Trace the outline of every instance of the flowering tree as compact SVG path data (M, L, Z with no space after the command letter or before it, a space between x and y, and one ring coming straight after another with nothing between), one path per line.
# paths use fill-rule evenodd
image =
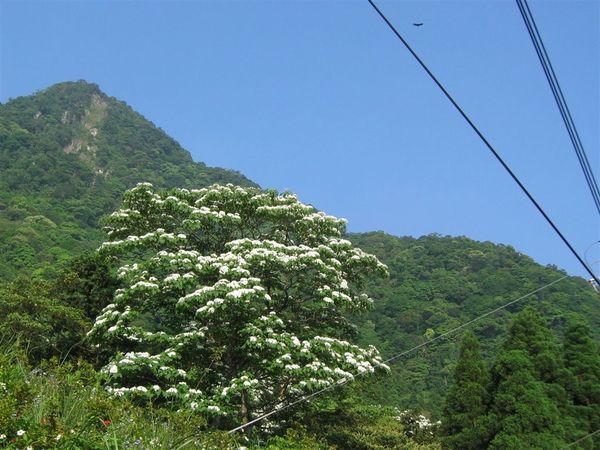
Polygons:
M375 348L362 349L345 341L350 325L342 313L365 310L373 301L360 291L368 274L386 275L386 267L373 256L353 247L349 241L340 238L345 228L345 221L327 215L299 202L294 195L228 185L196 190L177 189L167 192L155 192L150 183L142 183L125 194L123 209L115 212L107 219L108 240L98 250L119 258L123 263L118 272L125 288L116 290L113 302L104 308L88 335L99 344L118 350L103 369L109 391L117 396L143 397L157 401L174 401L182 406L214 415L229 415L247 422L254 415L315 390L380 369L387 369Z

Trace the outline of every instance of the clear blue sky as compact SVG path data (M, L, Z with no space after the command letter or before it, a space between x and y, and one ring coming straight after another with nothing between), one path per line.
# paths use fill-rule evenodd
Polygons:
M180 1L0 1L1 27L0 101L32 93L59 81L83 79L97 83L106 93L123 100L178 140L200 162L239 170L263 186L289 190L328 213L348 218L350 231L382 230L397 235L450 234L509 244L543 264L555 264L573 274L584 274L582 269L476 137L365 1L250 1L240 2ZM464 107L580 252L600 237L600 223L571 146L514 1L380 1L383 10ZM598 1L529 1L596 175L600 182L599 81L600 6ZM590 262L600 259L600 243L587 252Z

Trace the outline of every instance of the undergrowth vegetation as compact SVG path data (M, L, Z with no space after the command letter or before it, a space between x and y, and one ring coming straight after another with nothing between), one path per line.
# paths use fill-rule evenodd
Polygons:
M172 405L154 406L151 402L139 403L109 396L99 382L98 373L90 363L80 359L61 362L56 357L33 368L19 341L5 338L0 344L0 448L31 449L230 449L350 449L437 449L437 445L418 442L432 441L432 437L413 439L411 428L403 424L396 409L364 405L354 396L345 399L330 397L305 407L291 415L284 416L283 427L270 433L253 432L232 434L209 425L203 417L189 410L180 410Z

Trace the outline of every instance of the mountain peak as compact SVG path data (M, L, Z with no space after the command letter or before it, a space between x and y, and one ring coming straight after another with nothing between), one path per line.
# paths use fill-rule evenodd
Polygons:
M67 94L72 94L76 92L87 93L90 95L96 94L101 95L105 95L100 89L100 87L95 83L81 79L76 81L68 81L57 83L35 93L34 95L37 95L50 92L51 93L55 93L59 92Z
M12 268L15 274L20 267L33 267L55 263L57 257L98 244L97 220L117 207L123 192L141 181L148 181L160 188L182 187L191 188L204 187L214 183L231 183L241 185L257 185L238 172L207 166L200 162L194 162L190 154L162 130L123 102L102 92L98 85L81 80L53 85L32 95L16 98L0 106L0 228L8 231L0 236L0 278L3 266ZM42 234L36 227L48 222L25 220L34 216L45 217L58 226ZM39 244L42 238L52 237L53 243ZM22 264L14 259L25 258ZM41 248L48 254L39 254Z
M32 95L16 98L0 106L0 119L12 121L36 136L45 136L61 147L62 153L75 156L97 175L122 181L124 190L139 181L153 180L157 185L167 187L207 184L205 179L194 181L198 170L213 172L215 181L229 181L244 185L255 184L238 173L216 168L210 170L202 163L194 163L190 153L184 149L171 137L125 103L102 92L97 84L80 80L73 82L64 82L53 85Z
M55 84L45 89L38 91L31 95L12 99L3 106L16 109L21 109L26 105L30 106L37 105L39 110L40 115L52 115L59 119L66 110L75 115L81 115L94 97L108 99L108 96L102 92L97 84L91 83L84 80L80 80L75 82L63 82Z

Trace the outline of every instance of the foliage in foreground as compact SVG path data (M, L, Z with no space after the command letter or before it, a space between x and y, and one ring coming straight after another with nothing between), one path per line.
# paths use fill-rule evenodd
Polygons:
M51 291L52 285L48 282L28 280L24 278L20 278L11 283L0 285L0 335L18 337L20 347L27 349L27 353L32 362L38 362L45 358L55 356L64 357L80 344L91 324L81 310L68 304L52 295Z
M97 382L97 373L86 363L81 361L59 365L53 360L33 369L28 364L26 355L19 351L15 345L4 343L0 351L0 434L0 447L17 448L63 448L110 449L128 448L149 449L197 448L202 444L206 448L237 448L239 436L227 436L219 432L207 432L206 421L197 415L167 408L153 408L151 404L136 406L127 401L112 399Z
M368 404L357 395L361 389L362 382L358 382L357 385L346 388L341 392L313 401L305 406L304 411L295 415L293 424L301 424L334 448L367 450L374 449L438 449L437 436L439 423L433 423L427 418L413 411L401 411L397 408Z
M191 411L178 410L169 406L155 407L151 403L135 404L125 399L110 397L98 382L98 374L88 363L77 361L60 364L55 361L47 361L34 369L27 363L28 357L13 344L5 341L0 346L0 448L69 449L77 448L93 450L143 449L214 450L260 449L329 450L354 448L368 450L399 449L415 450L439 448L434 444L421 444L411 436L413 431L398 421L394 410L367 406L358 401L341 401L327 400L328 405L322 413L320 406L300 409L294 416L286 416L288 425L279 431L266 434L230 434L212 429L201 416ZM346 446L350 441L354 447Z

